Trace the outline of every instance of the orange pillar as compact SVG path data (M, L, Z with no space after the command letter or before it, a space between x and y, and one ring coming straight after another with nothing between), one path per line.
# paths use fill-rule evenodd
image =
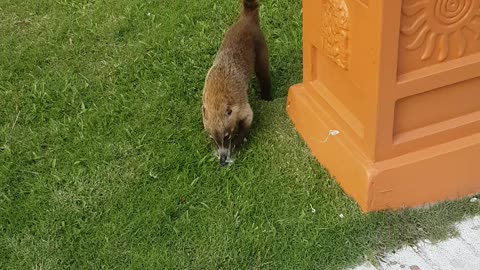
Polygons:
M412 207L480 193L480 0L303 0L303 83L292 87L289 92L287 110L295 126L315 156L329 171L346 192L355 199L364 211ZM325 140L330 130L337 130L341 133Z

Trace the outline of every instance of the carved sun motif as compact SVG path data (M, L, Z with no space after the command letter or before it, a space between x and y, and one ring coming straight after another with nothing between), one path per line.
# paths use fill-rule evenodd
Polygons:
M464 55L467 47L467 40L465 34L469 32L473 33L478 41L480 37L480 0L412 0L404 5L402 10L403 14L411 19L411 23L402 27L401 32L406 35L414 37L412 42L407 45L407 50L416 50L424 45L424 51L421 60L429 60L433 55L435 51L438 51L438 61L443 61L448 58L452 50L451 45L459 57Z

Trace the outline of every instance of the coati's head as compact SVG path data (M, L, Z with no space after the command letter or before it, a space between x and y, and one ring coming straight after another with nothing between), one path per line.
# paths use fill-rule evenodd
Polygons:
M225 166L230 155L232 144L232 137L235 131L237 121L238 107L225 104L204 104L202 108L203 124L209 136L216 144L221 166Z

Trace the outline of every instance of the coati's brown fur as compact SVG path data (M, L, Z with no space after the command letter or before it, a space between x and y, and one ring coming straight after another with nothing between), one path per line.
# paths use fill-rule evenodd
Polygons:
M243 6L241 16L227 32L213 64L206 77L203 93L203 106L202 110L204 127L210 136L215 142L218 148L221 165L225 165L231 148L240 146L244 140L252 123L253 113L248 101L247 89L254 72L259 82L261 99L272 100L271 85L268 56L268 51L264 36L260 28L258 8L258 0L242 0ZM232 137L236 131L236 138Z

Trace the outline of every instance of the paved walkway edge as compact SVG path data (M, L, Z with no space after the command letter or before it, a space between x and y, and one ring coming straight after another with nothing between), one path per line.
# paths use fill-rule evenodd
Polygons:
M377 268L370 263L366 263L351 270L480 270L480 217L474 217L466 220L455 225L459 233L458 237L450 239L434 244L428 241L422 241L411 247L406 247L399 250L394 253L385 254Z

